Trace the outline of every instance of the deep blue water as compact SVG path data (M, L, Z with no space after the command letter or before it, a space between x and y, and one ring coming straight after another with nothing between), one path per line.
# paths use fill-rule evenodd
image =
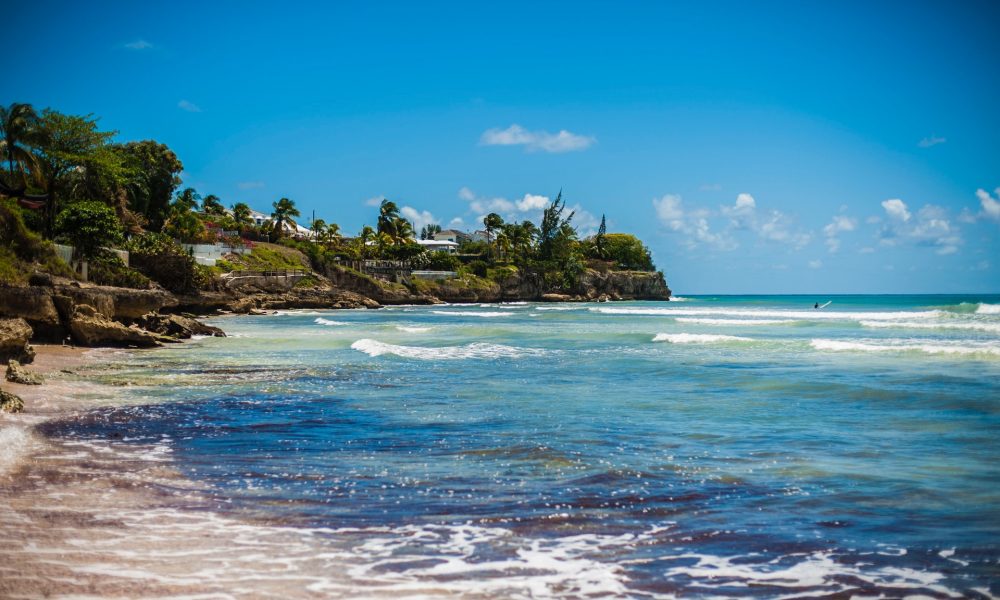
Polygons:
M535 304L387 308L379 311L293 311L265 317L228 317L213 321L231 336L129 355L103 375L107 380L131 382L140 405L107 409L53 428L55 435L122 436L137 443L169 436L177 466L234 514L300 527L354 528L354 550L363 554L369 537L400 560L392 574L432 581L447 561L449 578L502 578L558 596L580 577L595 579L595 595L689 595L756 596L864 594L986 597L1000 590L1000 296L781 296L705 297L667 303Z

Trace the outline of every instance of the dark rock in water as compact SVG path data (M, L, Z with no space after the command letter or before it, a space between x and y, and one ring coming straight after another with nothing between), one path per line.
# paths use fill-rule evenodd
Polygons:
M69 328L76 342L85 346L127 346L150 347L161 345L157 335L142 330L136 327L127 327L120 323L111 320L99 313L91 305L77 305L69 321Z
M16 360L11 359L8 364L5 377L7 381L25 385L40 385L44 382L44 378L40 375L27 370Z
M147 314L137 321L137 324L148 331L181 339L188 339L195 335L202 335L220 337L225 337L225 333L219 328L207 325L187 316L175 315Z
M0 390L0 412L17 413L22 411L24 406L23 401L20 397L6 391Z
M24 318L15 318L13 319L0 319L0 362L14 360L29 363L34 359L35 352L28 343L33 333L32 329Z

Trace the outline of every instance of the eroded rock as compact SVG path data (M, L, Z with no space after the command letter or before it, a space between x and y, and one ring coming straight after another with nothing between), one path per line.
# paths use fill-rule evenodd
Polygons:
M6 318L0 320L0 362L14 360L29 363L34 359L35 353L29 343L33 333L32 329L24 318Z
M22 411L24 406L22 399L16 395L2 390L0 390L0 412L17 413Z
M16 360L11 359L8 364L5 377L7 381L24 385L40 385L44 382L44 378L39 374L27 370Z
M136 327L129 327L107 318L90 305L81 304L76 306L69 322L69 329L75 341L83 346L127 346L148 347L159 346L161 341L158 336Z

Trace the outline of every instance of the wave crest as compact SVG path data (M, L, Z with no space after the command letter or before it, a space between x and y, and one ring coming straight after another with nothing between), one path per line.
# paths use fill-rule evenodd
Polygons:
M470 316L487 318L512 316L516 313L497 311L476 311L458 310L450 311L434 310L430 312L437 315L458 316Z
M908 340L877 340L849 341L825 339L814 339L809 343L814 349L838 352L900 353L909 352L918 352L929 354L996 357L1000 357L1000 346L992 345L957 345L945 344L937 341L919 342Z
M1000 304L996 304L980 303L977 308L975 312L978 314L1000 314Z
M671 334L667 333L657 333L652 342L667 342L677 344L704 343L746 342L750 342L755 341L751 338L717 334L702 334L680 333Z
M365 338L355 341L350 347L374 357L389 354L405 358L424 360L446 360L479 359L514 358L526 356L538 356L544 354L542 350L508 346L499 344L475 343L462 346L427 347L396 345Z
M347 325L348 323L340 321L331 320L320 317L313 320L317 324L327 326L334 326Z

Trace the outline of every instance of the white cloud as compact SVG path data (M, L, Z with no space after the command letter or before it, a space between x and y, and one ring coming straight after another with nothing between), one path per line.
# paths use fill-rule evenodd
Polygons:
M414 228L415 232L419 233L420 229L429 224L438 223L439 220L432 215L428 210L421 211L409 206L402 206L399 212L402 217L410 221Z
M917 145L921 148L928 148L936 145L945 143L947 139L943 137L939 137L932 134L930 137L926 137L921 140Z
M512 145L523 145L527 151L541 151L556 153L585 150L596 142L595 138L572 133L566 130L560 130L556 135L542 130L534 131L528 131L516 123L505 129L493 128L486 131L480 136L480 144L488 146L495 145L507 146Z
M911 215L906 204L900 199L889 199L882 202L881 205L889 217L893 219L905 222L910 221Z
M854 231L857 226L857 220L853 218L840 215L835 215L830 223L824 227L823 232L826 237L825 242L830 252L834 253L838 251L840 247L839 233Z
M817 259L818 260L812 260L808 262L808 264L809 268L813 269L817 269L821 268L823 264L822 261Z
M244 182L240 182L236 185L239 189L244 190L257 189L265 187L265 183L261 181L246 181Z
M908 242L919 246L935 248L936 253L940 255L955 254L964 242L959 229L951 222L945 209L934 205L925 205L913 216L905 202L899 199L890 199L880 203L890 219L880 228L878 235L880 244L890 246Z
M713 232L708 221L709 212L698 209L691 211L685 209L682 198L678 195L667 194L662 197L653 199L652 203L659 221L671 231L681 233L685 235L683 242L687 247L692 249L702 244L721 250L734 250L739 244L724 232Z
M379 196L374 196L365 200L364 203L366 206L377 207L381 205L382 201L386 199L384 195L377 195Z
M793 229L793 223L791 218L781 212L773 209L766 220L758 224L756 228L758 235L762 238L769 241L790 245L797 249L801 248L808 244L812 238L810 234Z
M203 112L201 108L195 104L185 99L183 99L178 102L177 107L188 112L198 113Z
M1000 201L994 198L986 191L982 189L977 189L976 194L979 200L982 208L981 214L987 218L1000 222ZM993 191L1000 199L1000 187Z
M450 220L448 226L450 228L459 228L464 226L464 220L460 217L456 217Z
M152 48L153 44L143 39L137 39L137 40L123 44L123 47L130 50L144 50Z
M539 195L525 194L523 198L515 202L518 211L525 212L535 210L543 210L548 207L550 201L548 197Z

